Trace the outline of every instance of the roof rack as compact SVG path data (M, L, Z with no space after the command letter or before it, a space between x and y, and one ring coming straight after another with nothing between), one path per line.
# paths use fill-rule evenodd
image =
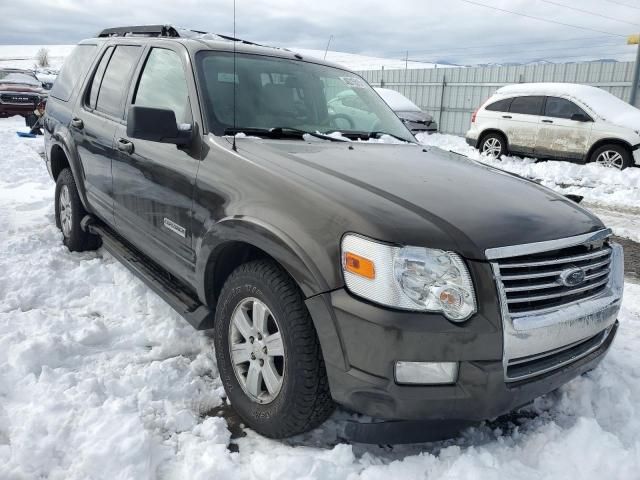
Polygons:
M271 48L288 51L286 48L270 47L246 40L241 39L226 35L209 33L203 31L188 29L170 25L144 25L142 26L129 26L109 28L102 30L97 36L98 38L135 36L152 37L188 38L195 39L212 39L206 37L212 37L233 42L239 42L248 45Z
M145 25L141 26L128 26L103 29L97 36L98 38L107 37L141 36L158 37L179 37L181 36L179 32L175 27L168 25Z

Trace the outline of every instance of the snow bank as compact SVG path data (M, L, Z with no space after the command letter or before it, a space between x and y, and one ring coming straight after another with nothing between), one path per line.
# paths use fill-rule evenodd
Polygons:
M232 441L225 419L207 415L222 403L223 392L210 345L204 335L193 330L161 300L104 251L78 254L68 252L61 244L61 236L54 224L52 183L37 152L42 151L42 139L19 139L14 132L23 126L22 118L0 120L1 165L5 173L0 179L0 479L194 479L351 479L494 479L527 480L577 478L589 480L636 478L640 467L640 285L627 283L620 319L621 329L610 354L596 370L574 381L510 418L467 430L459 439L423 445L384 447L345 444L338 441L341 422L350 415L339 411L322 427L302 437L284 441L268 440L248 430L245 437ZM228 447L233 441L238 452L233 454Z

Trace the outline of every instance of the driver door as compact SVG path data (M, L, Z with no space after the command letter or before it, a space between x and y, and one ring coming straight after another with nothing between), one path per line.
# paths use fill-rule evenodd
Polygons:
M115 136L115 145L119 153L113 163L114 206L117 229L140 250L181 278L188 279L193 270L194 256L192 245L192 204L194 185L199 164L200 150L196 141L186 148L172 144L128 138L126 124L119 126ZM190 124L195 133L194 117L191 106L192 76L188 75L186 52L182 52L182 47L175 48L152 48L148 50L129 104L139 106L169 109L175 113L178 124Z

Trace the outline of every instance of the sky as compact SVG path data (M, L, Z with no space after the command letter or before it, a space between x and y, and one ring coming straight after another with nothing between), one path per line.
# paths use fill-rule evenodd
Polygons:
M592 59L634 60L637 46L626 46L626 35L640 31L640 2L632 0L445 0L396 0L390 1L336 0L236 0L236 36L273 46L324 49L332 35L330 50L392 58L406 58L419 61L470 64L542 61L578 61ZM0 44L72 44L94 35L103 28L122 25L167 23L210 32L232 34L233 0L227 0L119 0L0 0ZM494 8L517 12L523 15L499 11ZM547 22L521 15L543 18Z

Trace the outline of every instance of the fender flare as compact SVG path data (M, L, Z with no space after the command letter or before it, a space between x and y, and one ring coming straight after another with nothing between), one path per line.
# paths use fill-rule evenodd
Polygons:
M76 185L82 204L86 211L90 212L92 210L89 207L87 198L85 185L84 181L85 177L82 163L75 149L69 149L67 146L69 138L63 133L58 128L51 136L51 142L47 157L50 163L52 162L52 152L55 147L60 147L66 157L75 181ZM53 177L53 165L51 165L52 175Z
M342 285L329 285L314 261L299 244L285 232L254 218L246 217L228 217L212 226L199 242L198 255L196 259L196 281L198 297L205 303L208 297L207 286L212 284L213 269L218 255L225 246L234 242L241 242L262 250L280 264L299 286L317 332L325 362L344 367L345 363L341 339L335 316L332 312L326 295L320 295ZM215 304L209 306L215 309Z

